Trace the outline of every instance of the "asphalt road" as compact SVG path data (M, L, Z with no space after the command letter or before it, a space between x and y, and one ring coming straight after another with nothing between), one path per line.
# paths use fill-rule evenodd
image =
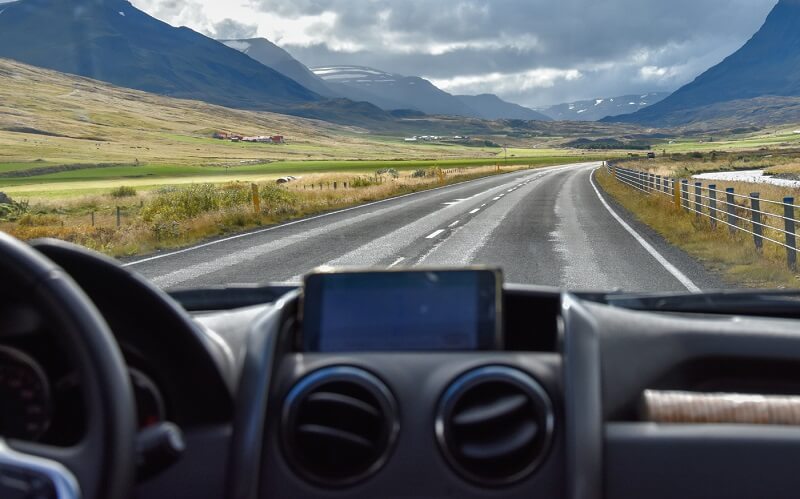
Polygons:
M686 254L668 244L600 192L591 176L598 163L584 163L516 172L417 193L310 218L214 241L176 252L160 254L125 264L164 288L173 289L213 285L297 281L309 270L321 265L391 267L489 265L502 267L507 282L558 286L573 290L692 291L725 287L722 282Z

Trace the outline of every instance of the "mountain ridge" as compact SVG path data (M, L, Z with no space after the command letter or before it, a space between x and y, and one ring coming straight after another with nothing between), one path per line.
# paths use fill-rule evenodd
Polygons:
M357 97L369 101L387 111L402 109L418 111L434 115L451 115L491 120L502 119L517 119L549 121L548 117L522 106L504 101L493 94L482 94L477 96L453 95L437 87L429 81L421 77L400 75L365 66L349 65L330 65L311 68L315 75L323 79L328 86L342 95L351 99Z
M467 106L476 111L481 118L492 120L503 119L516 119L542 121L551 121L550 117L534 110L517 104L506 101L494 94L486 93L477 95L455 95L455 97L464 102Z
M258 62L288 77L320 95L328 97L337 97L336 93L325 84L324 80L318 77L304 65L282 48L263 37L244 39L220 39L219 41L229 47L242 52Z

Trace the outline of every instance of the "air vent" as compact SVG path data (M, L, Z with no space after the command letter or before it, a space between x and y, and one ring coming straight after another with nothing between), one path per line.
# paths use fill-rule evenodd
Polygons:
M465 478L480 485L489 486L507 485L523 479L535 470L546 457L553 431L554 419L550 399L542 387L530 376L516 369L500 366L488 366L464 374L449 387L440 403L436 421L436 435L444 455L455 470Z
M302 379L290 392L285 401L282 416L282 435L284 452L295 470L306 479L323 486L348 486L366 478L380 469L390 452L399 428L395 401L387 387L373 375L361 369L343 366L321 369Z

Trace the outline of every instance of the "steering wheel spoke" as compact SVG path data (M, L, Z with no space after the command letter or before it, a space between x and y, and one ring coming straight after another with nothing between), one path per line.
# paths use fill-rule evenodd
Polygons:
M51 499L81 499L79 482L71 470L70 463L77 464L81 454L79 448L61 448L25 442L8 442L0 438L0 497L39 497Z

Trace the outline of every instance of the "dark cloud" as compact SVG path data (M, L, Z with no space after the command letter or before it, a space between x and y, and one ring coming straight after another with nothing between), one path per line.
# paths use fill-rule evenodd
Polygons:
M757 30L777 0L449 0L243 0L234 9L227 9L209 0L132 0L134 4L166 22L191 27L216 38L240 38L265 35L309 66L347 64L371 66L391 72L427 77L450 91L465 93L492 92L510 100L533 106L572 100L677 89L737 49Z
M400 73L422 75L438 81L460 80L459 91L480 91L492 87L490 78L483 82L473 78L493 73L518 74L539 69L578 70L583 76L551 86L530 87L516 91L507 85L495 84L496 92L527 104L542 104L549 101L661 90L674 90L739 47L755 32L776 0L466 0L435 2L427 0L252 0L251 4L258 9L293 18L331 12L336 14L335 22L324 29L324 42L310 45L283 45L288 50L308 65L360 64ZM334 50L336 46L355 47L359 50ZM319 36L321 27L317 26L314 33Z

